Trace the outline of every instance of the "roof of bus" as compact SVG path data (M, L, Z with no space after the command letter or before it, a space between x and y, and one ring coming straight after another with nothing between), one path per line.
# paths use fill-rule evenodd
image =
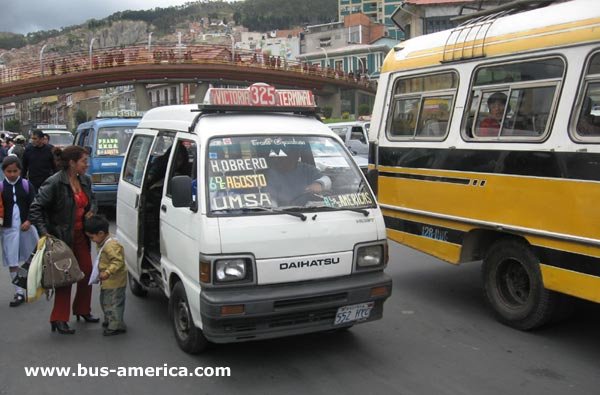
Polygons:
M244 112L215 113L203 115L196 126L196 133L201 130L203 138L209 138L216 135L282 134L332 134L331 130L324 124L313 117L302 115L295 115L291 113L261 112L244 111ZM138 127L150 129L188 131L198 113L198 105L176 105L174 106L164 106L150 110L144 116Z
M442 60L462 60L475 57L483 52L489 57L528 51L545 48L558 47L581 43L600 41L600 8L597 0L573 0L567 2L499 18L490 22L482 22L460 30L462 34L458 35L458 28L421 36L402 42L389 52L381 69L381 73L439 65ZM459 54L465 57L454 59L444 56L444 47L448 44L446 55ZM450 45L458 39L458 44Z
M77 129L78 130L95 127L126 126L130 126L135 127L140 122L140 118L100 118L80 124Z

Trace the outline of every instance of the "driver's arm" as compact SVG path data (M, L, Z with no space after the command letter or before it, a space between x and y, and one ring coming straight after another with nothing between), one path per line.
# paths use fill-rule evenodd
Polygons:
M310 169L310 179L314 180L304 189L308 192L317 193L330 190L332 185L331 179L326 175L321 174L319 170L311 166Z

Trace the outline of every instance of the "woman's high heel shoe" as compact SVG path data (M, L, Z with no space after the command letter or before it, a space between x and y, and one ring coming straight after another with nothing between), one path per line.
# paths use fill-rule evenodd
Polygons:
M77 319L77 321L80 321L80 318L83 318L85 322L90 323L97 323L99 322L99 318L95 317L91 314L86 314L82 315L76 315Z
M67 323L63 321L52 321L51 324L51 328L52 332L56 331L61 334L74 334L76 330L69 328L69 327Z

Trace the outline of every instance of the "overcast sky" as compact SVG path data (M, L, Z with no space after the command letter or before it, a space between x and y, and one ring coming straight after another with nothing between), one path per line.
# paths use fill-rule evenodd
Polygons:
M4 31L23 34L40 30L59 29L63 27L84 23L87 19L102 19L117 11L131 10L150 9L157 7L165 7L184 4L191 0L0 0L0 31Z

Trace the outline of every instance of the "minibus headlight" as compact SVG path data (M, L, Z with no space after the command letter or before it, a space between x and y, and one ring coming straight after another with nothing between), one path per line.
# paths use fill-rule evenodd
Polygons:
M91 179L92 177L92 182L98 184L113 184L118 182L118 173L93 173Z
M224 282L237 281L246 279L247 272L246 267L246 259L225 259L223 260L217 260L215 263L215 273L217 282Z
M357 268L370 268L383 265L384 261L384 250L383 245L372 245L370 246L365 246L358 248L357 253Z

